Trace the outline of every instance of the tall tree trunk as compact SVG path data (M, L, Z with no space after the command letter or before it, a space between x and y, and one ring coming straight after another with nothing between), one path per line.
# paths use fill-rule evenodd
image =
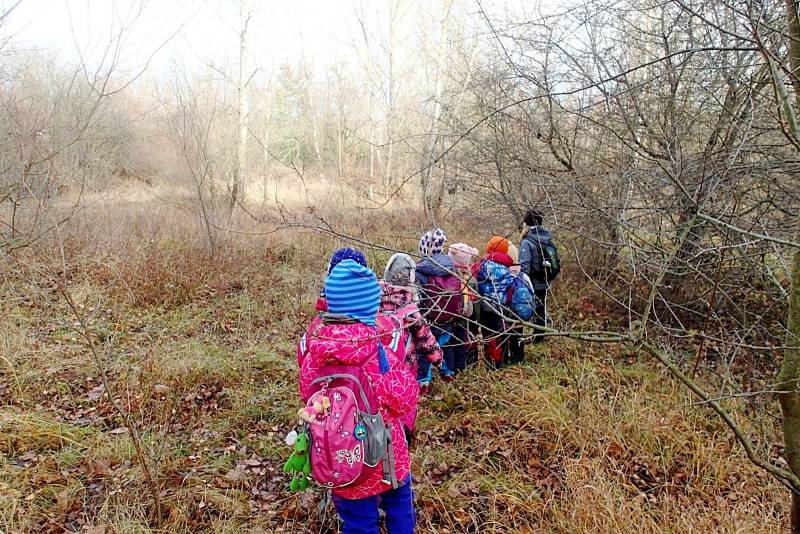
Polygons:
M369 155L369 171L370 185L374 184L375 156L374 127L373 113L374 99L374 91L370 89L369 106L369 128L368 133Z
M265 98L266 113L264 123L264 131L262 140L264 172L268 177L270 173L269 169L271 166L271 158L269 148L269 144L271 131L272 109L272 91L269 85L266 89L266 100Z
M800 475L800 252L795 252L793 260L791 275L791 290L787 326L786 350L779 376L779 390L789 392L780 394L779 398L783 415L782 428L785 447L785 456L791 470L794 474ZM800 498L795 492L792 496L791 517L791 534L800 534Z
M779 390L787 392L779 395L783 418L782 426L785 448L785 457L792 472L800 476L800 251L794 251L791 275L791 290L788 311L786 349L779 376ZM791 80L795 93L795 110L786 109L796 117L796 113L800 108L800 21L799 16L800 0L786 0L789 47L789 64L791 72ZM792 496L790 527L792 534L800 534L800 496L794 492ZM800 240L800 224L797 237ZM797 121L790 121L796 126ZM796 129L792 134L797 136ZM781 83L780 79L774 83Z
M344 127L343 112L341 108L342 105L340 101L337 116L337 171L338 177L342 177L344 174L343 158L344 144Z
M397 33L396 23L397 13L399 9L398 3L394 1L390 4L389 16L388 55L388 80L386 128L387 154L384 178L384 187L392 186L392 171L394 138L395 104L395 90L396 78L395 73L396 31Z
M428 133L427 145L424 151L422 160L423 170L421 174L423 201L423 206L429 219L435 225L441 205L443 193L443 187L435 193L432 182L433 174L433 168L436 156L435 151L439 136L438 128L442 113L441 101L445 74L445 63L447 59L447 47L449 28L449 16L452 0L442 0L442 17L440 23L440 36L437 52L436 79L434 93L434 109Z
M319 130L314 97L310 73L307 73L308 79L307 99L309 106L310 121L312 128L312 141L317 165L321 170L324 169L324 165L323 156L319 139Z
M262 206L266 204L267 200L269 184L271 177L271 171L272 165L269 147L271 128L270 128L272 117L272 94L270 84L265 88L266 99L265 97L266 114L264 122L264 129L262 141L263 157L263 171L262 178L263 182L262 197Z
M238 140L234 173L230 188L229 211L232 212L238 199L241 182L245 173L245 165L248 134L249 101L247 87L248 80L247 61L247 47L246 36L250 16L247 11L246 0L240 0L240 18L241 22L240 41L240 52L239 73L237 86L238 108Z

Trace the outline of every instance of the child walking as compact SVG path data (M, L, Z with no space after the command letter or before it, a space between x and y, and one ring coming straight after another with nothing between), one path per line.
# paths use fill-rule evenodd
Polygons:
M481 327L486 356L489 364L496 368L502 367L507 358L507 337L503 318L505 305L507 298L507 292L513 280L509 268L514 262L508 254L510 242L501 236L493 236L487 244L486 249L486 254L477 267L476 277L479 293L483 300L481 310Z
M477 286L471 272L471 265L478 259L478 250L464 243L455 243L448 248L448 255L453 261L460 280L463 305L462 316L453 322L453 337L454 371L456 375L465 370L466 366L477 361L477 344L473 343L475 328L470 325L477 325L477 316L475 303L477 294Z
M406 362L412 375L416 380L420 360L424 360L426 365L439 364L442 360L442 352L427 322L422 315L417 304L414 284L415 276L415 262L408 254L398 253L390 258L386 266L383 279L380 283L382 291L380 313L392 315L398 319L404 330L402 339L407 341ZM406 429L410 444L415 428L416 408L400 419Z
M364 461L362 473L350 484L339 486L335 485L336 473L331 478L333 501L343 525L343 534L379 534L379 511L384 510L386 526L390 534L413 534L415 523L408 448L399 419L411 409L418 394L418 385L403 363L391 352L384 349L376 322L381 299L381 290L374 272L351 259L345 259L335 266L326 280L324 288L328 312L321 314L312 323L298 345L298 353L302 352L299 386L302 398L306 402L323 390L333 377L344 377L364 373L370 393L365 398L372 398L388 432L383 463L367 464L364 455L368 455L375 435L364 427L351 429L352 434L342 433L341 426L331 440L359 439L361 444L347 450L323 451L328 446L327 433L325 441L316 440L312 443L311 468L315 477L332 473L347 472L347 466ZM324 402L316 412L326 416L329 425L340 397L335 392L333 400L326 403L333 411L329 414ZM325 464L314 465L315 453L321 458L329 458Z
M518 321L507 321L506 330L508 333L507 340L506 363L511 364L518 364L523 362L525 357L524 350L525 343L524 334L524 326ZM519 253L517 247L510 243L509 245L508 254L513 263L509 268L511 275L514 279L528 276L520 272L522 271L519 262ZM529 280L522 283L530 284ZM513 284L511 291L514 291Z
M447 239L445 232L440 228L422 234L419 245L420 260L416 267L416 281L420 297L419 306L437 338L443 353L443 362L439 372L443 382L452 382L454 378L454 357L453 348L455 344L452 339L452 323L462 314L461 285L456 273L453 259L442 253ZM418 378L423 392L427 393L430 387L431 371L430 363L423 360L420 363Z

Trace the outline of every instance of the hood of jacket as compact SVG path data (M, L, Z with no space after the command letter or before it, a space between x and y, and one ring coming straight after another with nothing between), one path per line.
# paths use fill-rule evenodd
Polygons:
M390 284L398 286L407 286L413 283L414 273L416 266L415 262L409 255L402 253L397 253L392 256L387 263L384 273L383 279Z
M543 226L536 226L531 228L530 228L526 235L525 235L524 239L534 241L538 241L543 243L547 242L552 241L552 235L549 229Z
M443 254L436 254L431 257L426 257L419 262L416 267L416 272L426 277L437 276L447 276L453 274L455 271L455 265L452 258L450 256Z
M512 257L505 253L499 252L494 252L485 256L484 260L494 262L504 266L509 267L515 263Z
M378 330L374 327L369 326L359 322L336 319L324 316L316 318L306 334L307 353L316 365L321 366L334 364L351 365L360 365L371 357L378 361Z

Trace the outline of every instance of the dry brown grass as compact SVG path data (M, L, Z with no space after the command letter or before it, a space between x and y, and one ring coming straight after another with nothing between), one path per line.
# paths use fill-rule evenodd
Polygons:
M334 237L299 229L266 237L234 237L217 255L210 255L183 212L141 202L107 218L87 219L71 238L71 290L88 306L98 306L92 328L114 344L108 366L116 397L133 416L155 470L165 510L161 529L152 529L151 502L128 435L121 431L120 419L98 387L97 372L79 338L69 327L72 319L47 284L29 285L30 278L10 276L4 280L0 324L0 530L7 533L54 532L102 527L108 532L329 532L336 527L333 519L316 514L317 493L289 495L280 468L288 451L282 439L298 405L293 345L309 314ZM527 365L496 372L475 368L453 387L438 386L434 396L422 406L419 437L413 457L421 532L702 533L780 532L786 523L786 491L750 464L712 412L697 404L661 370L613 347L588 346L562 340L529 351ZM382 213L324 214L325 220L351 234L413 251L420 222L399 208ZM761 413L749 430L765 434L766 444L776 440L774 421ZM575 313L584 297L567 292L559 301L563 313ZM372 250L369 258L378 271L389 253ZM455 240L470 240L457 228L450 232ZM87 234L90 222L106 230ZM729 405L742 414L745 406Z

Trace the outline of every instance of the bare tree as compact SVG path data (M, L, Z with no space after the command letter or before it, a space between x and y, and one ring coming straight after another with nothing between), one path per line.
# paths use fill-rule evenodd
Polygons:
M442 96L444 84L448 76L447 72L449 31L452 0L442 0L439 36L436 58L434 90L432 97L433 103L433 108L430 125L427 133L428 137L423 153L421 178L423 205L427 216L435 226L441 215L442 194L434 191L434 185L432 179L432 175L435 164L435 152L439 137L438 129L442 113Z
M794 250L791 271L791 289L788 307L786 349L778 380L779 390L784 391L779 397L783 415L783 431L786 457L790 468L796 475L800 477L800 250ZM783 89L776 91L785 105L787 125L791 134L795 140L800 141L800 131L798 127L800 108L800 3L794 0L787 0L786 7L789 77L795 93L795 104L793 109ZM800 534L800 492L796 491L792 494L791 519L792 534ZM800 243L800 221L798 222L794 241ZM784 88L782 79L772 79L776 87ZM773 57L768 57L773 73L777 71Z
M702 3L631 1L621 3L590 2L567 7L554 14L504 23L480 9L488 30L493 37L493 59L484 60L471 100L472 115L461 130L466 132L439 154L451 151L474 196L498 200L483 212L500 220L519 216L527 207L538 205L555 225L586 279L615 302L630 340L648 352L726 421L751 460L791 489L797 511L799 441L796 309L785 267L797 263L797 182L790 177L797 171L796 102L788 98L783 78L791 75L796 98L798 89L792 32L797 21L794 3L748 3L745 10ZM760 376L764 396L777 391L783 410L786 470L758 436L749 436L732 420L725 402L714 401L713 389L721 396L738 395L743 385L732 364L745 351L768 359L777 345L785 353L777 388L766 373ZM715 372L692 379L701 362ZM747 304L759 294L766 304L755 309ZM699 330L703 339L695 346L685 341ZM569 329L570 318L561 318L560 330ZM713 357L707 348L710 339L716 344ZM790 68L785 66L788 45Z
M241 183L246 174L247 144L249 133L249 109L250 105L248 85L253 76L248 67L247 31L251 18L251 14L247 8L247 0L239 0L239 17L240 21L239 36L239 69L236 87L238 104L237 111L237 128L238 136L235 166L230 187L229 211L232 211L239 199Z

